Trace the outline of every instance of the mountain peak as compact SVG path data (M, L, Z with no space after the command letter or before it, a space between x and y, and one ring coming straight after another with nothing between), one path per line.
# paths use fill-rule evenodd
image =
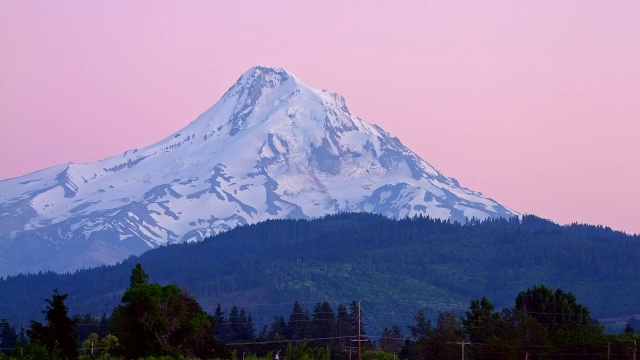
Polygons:
M239 225L279 218L300 218L317 217L338 212L372 212L395 218L420 215L461 222L468 218L509 217L516 213L477 192L461 187L455 179L446 177L381 128L370 124L349 113L343 96L310 87L285 69L254 66L240 77L221 99L186 127L155 144L94 163L60 167L0 182L0 271L0 276L10 272L48 270L71 271L78 267L112 263L158 245L198 240ZM56 261L46 262L53 245L56 249Z
M330 127L358 129L368 127L356 125L361 122L350 114L344 99L341 95L313 88L285 69L272 67L255 66L246 71L226 93L221 100L199 117L197 121L200 125L200 132L204 131L208 139L214 132L219 136L235 136L241 131L250 129L269 121L272 127L277 123L281 125L291 124L312 123L322 126L327 122L331 123Z
M263 81L266 83L270 82L274 84L283 82L291 78L296 78L290 72L283 68L271 67L258 66L254 66L248 70L238 79L237 83L242 84L246 84L254 82L257 80L259 81Z
M247 71L239 78L234 86L230 90L238 87L244 89L251 89L256 90L262 88L275 88L292 79L298 80L289 72L282 68L255 66Z

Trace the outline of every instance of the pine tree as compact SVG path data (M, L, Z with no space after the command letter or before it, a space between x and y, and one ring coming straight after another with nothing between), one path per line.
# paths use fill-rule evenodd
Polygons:
M18 337L17 333L15 329L5 318L0 321L0 348L14 348L16 345Z
M218 303L213 316L211 317L214 337L219 341L222 341L222 338L227 331L227 325L226 321L224 317L224 313L221 308L221 305Z
M144 285L148 284L149 276L149 275L145 273L140 264L139 262L133 270L132 269L132 274L130 277L130 286L132 287L136 285Z
M244 308L240 312L239 317L238 336L239 340L248 341L255 339L255 328L252 319L251 314L247 315Z
M35 321L31 321L31 329L26 332L33 342L39 343L47 348L48 351L52 354L59 352L60 356L75 359L79 356L76 345L77 341L77 337L75 331L75 322L68 317L68 311L67 307L64 303L68 296L67 294L61 295L56 288L51 299L46 299L47 304L46 308L43 312L47 322L47 326Z
M355 334L349 314L347 308L344 304L340 303L337 308L336 325L336 334L337 340L333 343L341 347L346 347L352 340L348 337L353 337Z
M394 325L390 330L386 325L383 329L380 338L380 348L385 351L390 353L397 354L400 352L404 341L401 331L398 325Z
M333 310L328 302L324 301L323 303L317 303L314 309L312 324L312 336L315 338L323 338L334 337L336 332L336 323L335 316ZM323 344L329 344L330 340L320 342Z
M239 309L235 304L230 311L227 324L226 333L221 337L228 342L232 342L240 339L240 332L241 334L240 327L241 327Z
M411 325L407 326L410 331L412 339L417 339L421 337L426 337L430 336L431 330L431 320L426 319L424 311L420 309L415 317L415 325Z
M274 321L271 326L271 329L269 333L269 337L273 339L281 339L286 338L287 334L287 328L286 323L283 316L277 315L279 316L276 316Z
M292 312L289 318L289 321L287 327L289 331L289 338L293 340L298 340L310 337L309 336L309 329L310 317L308 312L304 311L297 301L296 301L293 306Z

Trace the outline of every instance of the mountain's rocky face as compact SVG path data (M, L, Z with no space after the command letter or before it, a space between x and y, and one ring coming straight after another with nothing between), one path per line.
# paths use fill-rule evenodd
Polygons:
M159 245L195 241L239 225L275 218L308 218L338 212L374 212L397 218L420 215L463 222L468 218L509 217L516 213L477 192L461 187L455 179L446 177L382 129L351 115L341 95L313 89L283 69L255 67L243 75L216 104L182 130L147 148L131 151L90 164L64 164L0 182L0 275L45 270L66 271L103 264L111 264Z

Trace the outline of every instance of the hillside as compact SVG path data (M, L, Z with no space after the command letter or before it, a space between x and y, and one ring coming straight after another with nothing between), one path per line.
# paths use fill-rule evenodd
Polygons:
M470 222L466 225L425 218L394 220L372 214L340 214L313 220L273 220L241 227L198 242L165 246L128 259L119 264L64 274L47 273L11 276L0 281L0 317L19 325L40 317L44 302L54 288L69 295L68 303L71 313L109 314L128 285L131 269L139 262L155 282L170 283L185 287L195 296L207 311L212 313L218 302L228 310L234 303L250 311L258 329L272 322L274 314L288 314L295 299L305 304L326 300L331 302L361 300L366 322L373 331L386 324L408 324L419 307L433 315L437 310L451 309L460 312L469 307L469 300L486 295L500 308L513 306L513 295L539 283L573 292L596 318L640 314L640 280L640 238L600 227L581 225L561 226L533 216Z

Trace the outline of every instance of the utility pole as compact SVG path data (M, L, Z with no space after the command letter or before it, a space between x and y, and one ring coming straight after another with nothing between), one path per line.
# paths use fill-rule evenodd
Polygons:
M633 347L633 360L636 360L637 348L637 340L634 340Z
M471 344L464 341L458 343L456 343L461 345L461 359L464 360L465 358L465 352L464 348L466 344Z
M357 339L352 339L351 342L358 342L358 360L361 360L361 343L366 340L361 339L361 305L360 300L357 305L358 306L357 323ZM350 348L350 360L351 360L351 346Z
M608 343L607 346L607 360L610 360L611 353L610 348L610 343Z
M358 305L358 360L361 360L361 303L359 300ZM635 360L635 341L634 343L634 360Z

